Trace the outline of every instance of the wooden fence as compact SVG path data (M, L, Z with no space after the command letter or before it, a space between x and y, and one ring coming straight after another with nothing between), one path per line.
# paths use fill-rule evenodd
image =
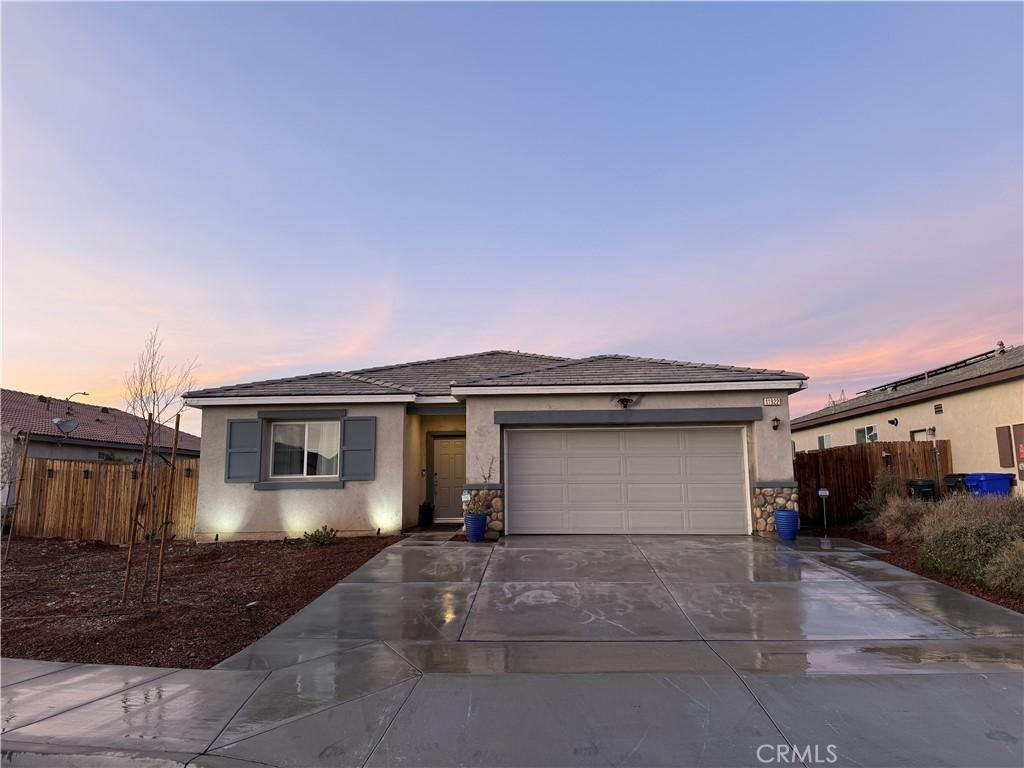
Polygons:
M822 507L818 494L819 488L827 488L830 494L827 500L828 525L841 525L855 523L861 516L856 507L857 503L870 495L872 480L882 468L886 466L903 479L930 479L935 481L937 494L943 492L943 477L951 472L951 449L949 440L937 440L934 447L931 442L879 442L844 446L797 453L795 459L795 478L799 485L801 522L810 525L822 525Z
M139 465L80 460L28 458L23 483L18 490L18 505L13 531L17 536L94 540L126 545L130 537L132 514L142 470ZM178 540L193 539L195 529L199 460L195 458L178 459L173 474L168 463L158 460L146 470L143 495L147 500L152 478L156 483L159 517L165 514L163 503L172 474L175 483L171 531ZM147 529L151 527L148 506L141 516ZM136 531L137 540L142 540L143 530Z

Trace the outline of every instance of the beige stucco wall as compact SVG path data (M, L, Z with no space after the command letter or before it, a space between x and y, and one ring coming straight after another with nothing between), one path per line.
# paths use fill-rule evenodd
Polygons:
M418 506L427 499L427 434L433 432L466 432L466 418L462 415L425 415L409 414L406 423L404 453L404 486L403 527L411 527L418 523Z
M221 540L236 538L270 539L297 536L326 524L346 534L396 531L403 525L405 404L342 405L332 408L344 408L349 416L377 416L376 479L372 481L350 481L341 489L254 490L252 484L224 482L226 424L228 419L255 418L259 410L291 410L287 407L225 406L203 408L203 447L200 462L196 535L199 541L209 541L218 533ZM294 410L310 410L312 406L296 406Z
M994 427L1024 423L1024 380L1016 380L923 401L908 405L794 432L793 437L798 451L817 449L819 435L831 434L833 446L854 444L856 428L872 425L876 427L880 441L905 441L910 439L910 432L935 426L937 439L950 439L954 472L1014 472L1013 468L1000 468ZM942 403L944 413L934 414L934 405ZM888 419L898 418L898 426L889 425ZM1019 494L1024 490L1019 483L1015 490Z
M743 391L712 393L652 393L642 395L632 409L700 408L758 406L763 408L764 418L749 425L747 450L751 482L793 480L792 449L790 440L788 399L786 392L772 391ZM494 412L508 410L598 410L619 409L616 399L622 395L502 395L467 397L467 482L482 482L490 460L494 459L494 481L501 481L501 434L499 425L494 423ZM766 395L782 397L783 406L763 406L763 399ZM771 419L777 416L782 422L778 431L772 429Z

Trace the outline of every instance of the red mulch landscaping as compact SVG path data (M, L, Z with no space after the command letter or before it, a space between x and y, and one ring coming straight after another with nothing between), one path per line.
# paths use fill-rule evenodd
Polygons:
M831 534L836 537L840 536L876 546L887 550L888 554L875 553L877 557L903 569L913 572L1018 612L1024 613L1024 599L991 591L973 582L956 577L925 570L918 565L917 547L913 544L898 542L890 542L871 536L859 529L852 527L845 527L841 529L832 529Z
M136 545L128 603L119 603L128 549L103 543L44 539L15 539L10 558L3 568L0 601L0 627L3 656L55 661L193 668L210 668L255 640L244 607L249 601L261 601L255 619L261 635L279 624L400 537L386 537L344 537L329 545L317 546L301 540L236 542L198 545L181 542L169 545L159 609L152 605L157 549L153 550L148 606L140 603L146 553L145 545Z

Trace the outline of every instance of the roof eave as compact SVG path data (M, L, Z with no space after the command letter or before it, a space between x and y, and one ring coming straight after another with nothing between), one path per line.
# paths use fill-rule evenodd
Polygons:
M567 384L563 385L454 385L451 390L453 396L490 395L567 394L600 394L673 392L744 391L779 390L794 392L806 388L806 379L785 379L779 380L753 381L749 380L735 381L642 384L618 383L594 385Z
M216 406L265 405L349 404L388 403L411 403L417 399L414 393L396 393L393 394L343 395L301 395L237 396L231 395L208 397L197 397L185 398L185 404L191 407L200 408Z

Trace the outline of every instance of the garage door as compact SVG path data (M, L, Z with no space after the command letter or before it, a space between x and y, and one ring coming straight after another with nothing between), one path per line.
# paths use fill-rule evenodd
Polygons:
M746 508L743 432L738 428L704 428L682 429L629 428L619 429L506 430L507 473L506 477L507 533L748 533L749 514Z

